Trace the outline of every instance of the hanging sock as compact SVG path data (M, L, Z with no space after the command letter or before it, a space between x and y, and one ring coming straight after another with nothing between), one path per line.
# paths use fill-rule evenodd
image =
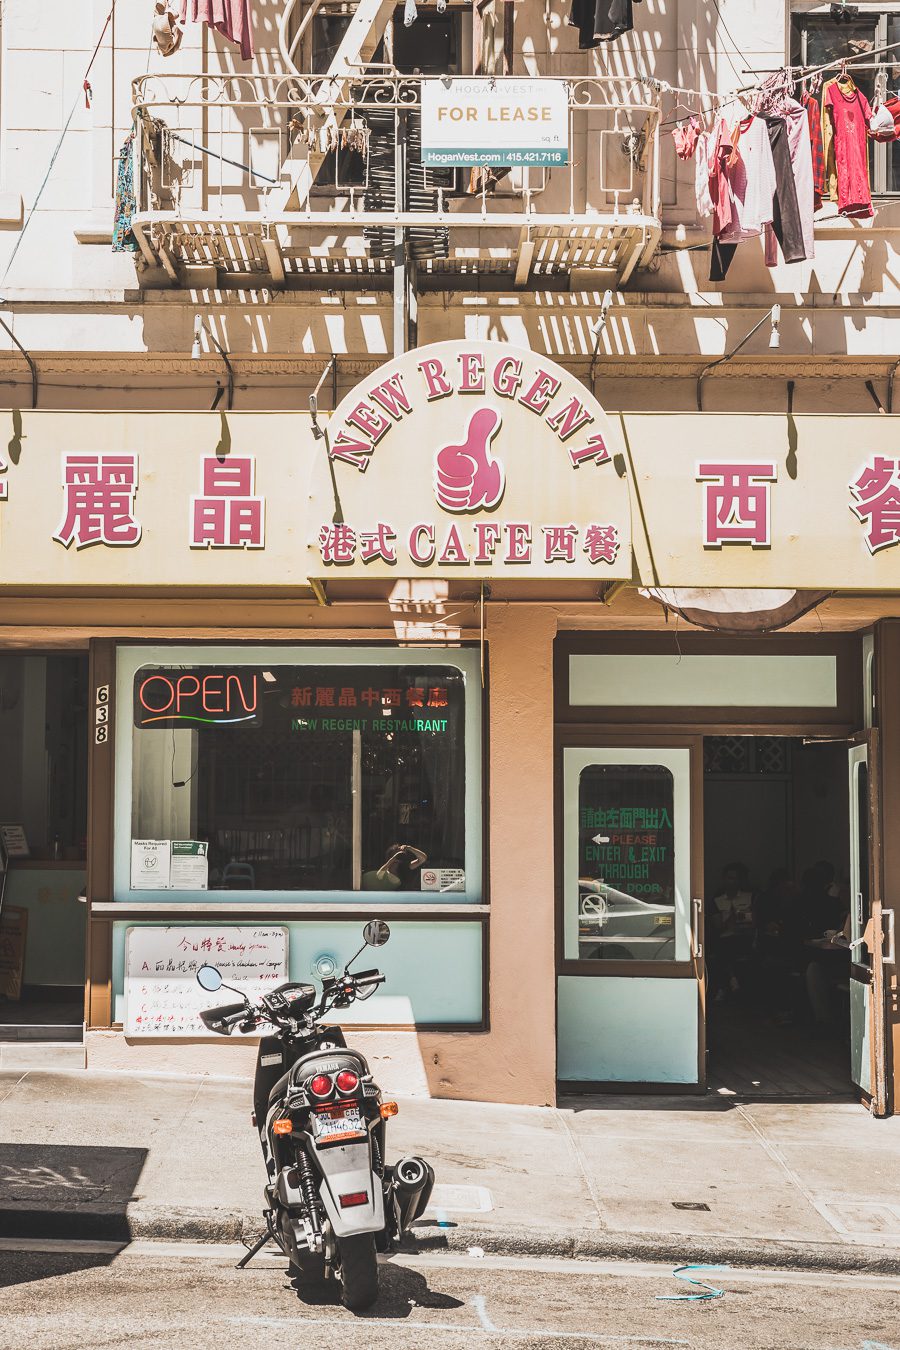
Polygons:
M412 26L415 22L418 16L416 2L416 0L406 0L404 14L404 24L407 28Z
M447 8L447 0L437 0L437 13L440 15L444 14Z

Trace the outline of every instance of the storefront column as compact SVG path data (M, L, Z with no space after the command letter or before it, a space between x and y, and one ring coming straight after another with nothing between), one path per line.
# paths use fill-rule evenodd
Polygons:
M555 1102L554 816L553 791L553 697L552 664L557 615L550 606L499 603L488 608L489 673L488 726L489 745L488 802L490 904L489 1033L457 1035L421 1034L421 1046L432 1095L540 1105Z
M900 927L900 834L895 825L900 809L900 621L884 620L877 627L875 691L877 722L880 736L881 788L882 891L884 910L894 910L895 929ZM897 965L885 966L888 1109L894 1111L898 1110L897 1068L900 1063L900 989Z

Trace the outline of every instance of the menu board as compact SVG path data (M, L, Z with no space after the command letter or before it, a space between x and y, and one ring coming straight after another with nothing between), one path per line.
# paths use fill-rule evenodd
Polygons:
M591 879L653 905L675 905L674 832L674 783L670 769L657 765L593 765L582 772L579 789L579 877Z
M197 969L205 963L217 967L226 983L246 992L252 1001L287 979L288 936L286 927L220 926L187 926L174 927L138 926L127 929L124 990L125 998L125 1036L168 1039L216 1036L200 1021L200 1011L218 1005L238 1001L238 995L224 989L214 995L203 990L196 981Z

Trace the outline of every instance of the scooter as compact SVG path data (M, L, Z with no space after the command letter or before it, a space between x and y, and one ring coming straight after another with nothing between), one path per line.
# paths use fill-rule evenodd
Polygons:
M364 944L340 974L324 977L320 998L313 984L285 983L265 994L255 1006L242 991L226 984L216 967L203 964L196 973L199 985L211 994L224 987L239 995L241 1001L201 1012L205 1027L220 1034L251 1033L267 1022L275 1031L261 1036L257 1058L252 1122L258 1130L267 1172L265 1191L265 1232L238 1265L242 1269L270 1239L284 1252L299 1282L336 1280L345 1306L356 1311L370 1306L378 1297L377 1251L389 1252L428 1205L434 1181L434 1170L421 1158L410 1156L388 1166L385 1149L386 1121L398 1113L397 1103L384 1100L363 1055L347 1047L341 1028L321 1024L327 1013L371 996L386 977L375 969L351 974L350 968L367 946L380 947L391 937L387 922L374 920L364 926Z

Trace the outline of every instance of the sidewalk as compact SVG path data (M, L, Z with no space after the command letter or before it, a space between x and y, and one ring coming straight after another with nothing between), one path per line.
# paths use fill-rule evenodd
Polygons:
M414 1151L433 1162L438 1180L432 1206L410 1236L411 1248L465 1250L473 1246L500 1253L722 1262L900 1273L900 1118L878 1122L853 1103L736 1103L726 1098L581 1098L558 1110L409 1099L389 1126L389 1159ZM250 1125L250 1084L223 1080L29 1071L0 1073L0 1236L233 1241L260 1232L263 1174L257 1139Z

